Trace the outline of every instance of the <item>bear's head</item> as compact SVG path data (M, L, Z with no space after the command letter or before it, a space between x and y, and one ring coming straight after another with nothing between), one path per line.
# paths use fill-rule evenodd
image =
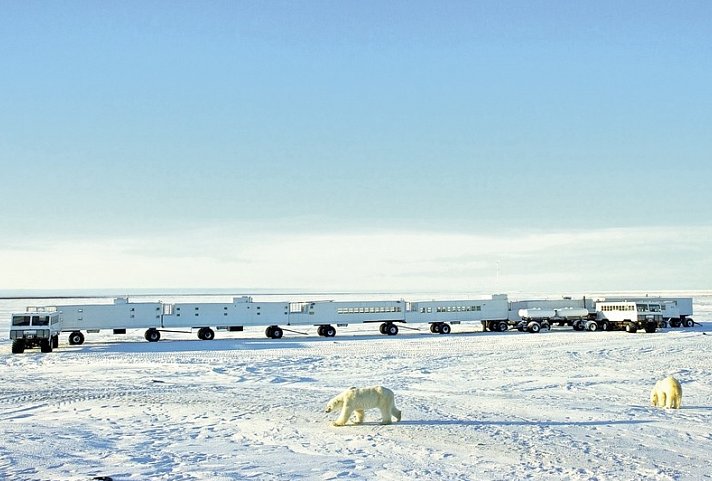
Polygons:
M327 403L325 411L328 413L334 410L340 409L341 408L343 404L343 400L341 396L337 396L333 398Z

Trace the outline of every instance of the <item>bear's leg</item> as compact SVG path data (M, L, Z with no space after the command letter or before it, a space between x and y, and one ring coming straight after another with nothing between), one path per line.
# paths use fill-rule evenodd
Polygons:
M361 409L362 410L356 410L354 411L355 415L355 424L362 424L365 418L365 411Z
M388 425L386 424L391 424L392 421L391 416L391 407L389 406L380 406L379 408L381 412L382 419L382 423L380 424Z
M401 411L396 408L394 404L391 408L391 413L395 418L399 423L401 420Z
M650 396L651 403L652 405L657 407L658 405L658 396L657 389L653 389L651 392L651 398Z
M353 408L349 402L344 402L341 414L333 424L335 426L341 426L345 425L348 421L353 411Z

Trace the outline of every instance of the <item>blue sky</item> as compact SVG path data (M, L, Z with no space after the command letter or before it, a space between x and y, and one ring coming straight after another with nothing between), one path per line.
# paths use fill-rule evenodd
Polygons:
M142 287L209 287L374 290L450 290L693 289L710 288L712 119L712 4L708 2L417 2L7 2L0 3L0 162L4 195L0 210L0 289Z

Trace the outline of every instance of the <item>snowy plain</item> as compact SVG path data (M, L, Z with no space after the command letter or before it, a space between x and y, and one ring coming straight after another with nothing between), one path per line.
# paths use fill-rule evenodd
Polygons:
M449 336L431 334L425 324L391 338L378 334L376 324L339 328L336 338L318 338L313 327L296 329L310 336L287 332L282 340L265 339L263 329L249 328L243 333L218 333L214 341L200 341L193 335L167 333L159 343L146 343L142 331L131 331L126 335L90 334L82 346L69 346L64 333L58 349L46 355L34 350L12 356L7 331L10 313L28 306L63 302L20 299L0 301L0 480L89 480L96 476L110 476L115 480L414 480L712 480L709 461L712 450L712 291L693 294L696 327L658 330L655 334L615 332L577 332L565 327L538 334L481 332L479 324L456 325ZM345 388L374 384L390 386L403 413L403 422L381 426L377 410L367 412L365 425L332 427L336 413L324 413L325 402ZM649 392L655 381L670 374L677 376L683 387L682 410L665 410L649 406Z

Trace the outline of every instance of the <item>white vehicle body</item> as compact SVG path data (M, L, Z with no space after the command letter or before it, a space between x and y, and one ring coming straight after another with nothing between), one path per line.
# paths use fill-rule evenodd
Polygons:
M128 298L115 298L113 303L61 305L33 309L39 312L51 312L50 346L56 346L59 332L69 332L69 344L83 344L84 332L98 332L102 330L113 330L115 334L123 334L128 329L146 329L145 336L149 342L159 341L162 331L198 329L198 338L205 340L214 339L215 330L239 331L248 326L264 326L266 337L279 338L283 336L283 326L318 326L317 334L330 338L336 334L335 325L339 327L357 323L380 323L380 333L390 335L398 334L398 324L430 324L430 332L445 334L451 333L451 325L470 322L481 322L485 331L506 331L512 321L522 330L533 332L549 328L553 322L572 324L575 330L624 329L633 331L641 327L653 333L652 323L662 326L669 319L692 323L692 298L591 299L587 298L539 299L510 302L506 294L498 294L486 299L435 300L421 301L392 300L288 302L255 302L248 296L234 297L231 302L129 302ZM25 339L46 339L45 330L22 329ZM13 341L21 336L19 326L12 325L11 332ZM17 344L17 349L39 345L35 341ZM12 318L20 323L24 322L24 317ZM51 347L42 344L43 350Z
M693 298L689 297L646 296L630 296L626 297L620 296L610 296L603 299L608 302L619 301L625 301L636 302L642 304L660 304L662 311L662 318L660 322L660 327L667 327L668 323L672 327L691 327L695 324L692 318L693 312Z
M59 311L62 319L62 331L70 332L69 343L73 345L84 343L82 331L94 333L104 330L113 330L115 334L126 334L126 329L145 328L155 330L161 327L163 304L159 302L129 302L128 298L115 298L113 304L94 304L60 305L51 308Z
M51 352L53 348L57 347L59 335L62 330L62 320L59 312L46 308L42 308L28 307L26 311L21 313L12 313L11 318L9 338L13 341L12 348L12 353L21 353L27 348L31 348L39 346L43 352Z
M629 332L634 333L639 329L644 329L650 333L655 332L659 324L662 320L662 309L660 304L655 302L613 301L596 302L597 319L599 323L604 326L604 329L624 329Z
M556 321L561 320L566 321L585 318L589 315L588 309L571 307L563 307L565 308L545 309L539 308L519 309L518 316L523 319L530 320L549 320Z

